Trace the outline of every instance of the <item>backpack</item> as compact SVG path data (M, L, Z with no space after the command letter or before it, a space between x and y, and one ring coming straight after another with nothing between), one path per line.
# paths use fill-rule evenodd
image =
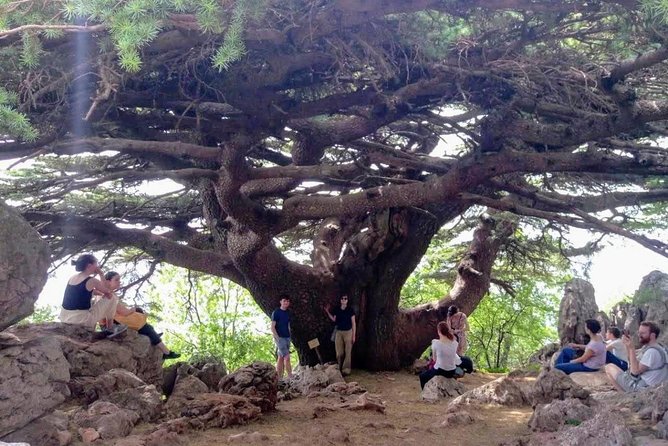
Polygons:
M668 360L667 356L666 349L663 345L659 344L655 346L650 346L644 351L646 352L652 349L656 350L660 352L663 359L663 363L658 367L653 368L649 368L648 371L653 370L659 370L667 366L668 366Z

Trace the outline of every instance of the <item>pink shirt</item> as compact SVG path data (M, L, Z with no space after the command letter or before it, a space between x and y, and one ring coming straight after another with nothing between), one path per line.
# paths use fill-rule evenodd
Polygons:
M606 362L606 346L604 342L600 341L591 341L586 345L586 349L593 351L593 356L583 363L586 367L593 369L598 369L604 366Z

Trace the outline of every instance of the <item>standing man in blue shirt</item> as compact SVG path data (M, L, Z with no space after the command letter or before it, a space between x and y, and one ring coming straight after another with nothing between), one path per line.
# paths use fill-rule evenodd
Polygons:
M335 345L336 355L340 370L343 376L348 376L351 372L351 360L352 348L355 341L356 333L355 313L348 305L348 297L345 295L340 298L340 307L335 309L333 315L330 311L330 305L325 306L325 311L330 319L335 322L336 326Z
M290 298L286 295L282 295L280 299L280 307L273 311L271 317L271 330L277 346L277 363L276 367L279 379L283 377L284 370L287 372L288 378L292 378L292 370L290 360L290 314L288 310L290 303Z

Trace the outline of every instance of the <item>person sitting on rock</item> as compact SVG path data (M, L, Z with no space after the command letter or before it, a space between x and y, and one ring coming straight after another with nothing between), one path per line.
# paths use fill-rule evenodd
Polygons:
M443 376L447 378L455 378L457 375L457 367L468 373L473 373L473 364L471 359L464 356L460 357L457 353L458 343L449 325L446 321L438 322L437 329L438 339L434 339L431 344L432 356L435 362L434 367L423 372L419 375L421 388L424 389L425 384L435 376Z
M560 351L554 367L568 374L576 372L595 372L605 365L606 361L606 347L600 334L601 326L597 320L593 319L589 319L585 321L585 331L591 340L585 345L570 343ZM578 357L575 349L584 349L584 354Z
M614 364L625 372L628 368L628 354L627 356L626 348L621 339L621 331L616 327L610 327L606 332L606 363L610 363Z
M157 347L163 354L163 359L175 359L180 357L179 353L170 350L161 340L161 335L157 333L152 325L146 323L146 316L141 309L137 308L132 309L127 307L118 301L114 318L118 323L123 322L130 328L135 329L140 334L148 337L152 345ZM114 292L120 288L120 282L121 278L120 274L114 271L110 271L105 274L105 280L109 288Z
M94 331L97 322L103 319L107 320L102 333L109 338L115 337L126 331L127 327L123 324L113 326L113 316L116 311L118 300L104 280L103 271L99 268L97 259L91 254L84 254L72 263L78 273L69 278L65 289L61 312L59 318L63 323L82 325ZM93 291L102 296L93 303ZM99 278L92 277L97 274Z
M627 392L634 392L643 388L656 386L668 380L668 351L656 341L660 333L660 328L656 323L649 321L640 322L638 330L638 339L642 347L639 360L634 347L633 342L627 334L622 335L622 341L626 348L629 360L628 365L628 370L624 372L614 364L607 364L605 370L610 381L617 390Z

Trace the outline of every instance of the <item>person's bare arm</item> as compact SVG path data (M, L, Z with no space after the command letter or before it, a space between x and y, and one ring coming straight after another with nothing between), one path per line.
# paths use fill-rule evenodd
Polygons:
M324 308L325 311L331 321L336 322L336 315L332 315L330 312L330 308L331 309L330 305L326 305Z
M628 356L629 362L628 360L629 369L630 373L637 376L643 373L648 370L648 367L640 363L635 353L635 349L633 345L632 341L629 336L625 335L622 337L622 341L627 349Z
M95 278L90 278L86 284L86 288L90 291L97 292L101 294L105 298L111 298L113 295L113 291L103 280L99 280Z
M594 356L594 352L590 349L585 349L585 353L581 356L570 361L572 363L583 363L585 362L589 359Z
M122 316L127 316L135 312L134 311L134 310L127 307L123 304L119 302L117 305L116 309L116 313Z
M273 336L275 340L278 340L278 334L276 328L276 321L272 320L271 323L271 329Z

